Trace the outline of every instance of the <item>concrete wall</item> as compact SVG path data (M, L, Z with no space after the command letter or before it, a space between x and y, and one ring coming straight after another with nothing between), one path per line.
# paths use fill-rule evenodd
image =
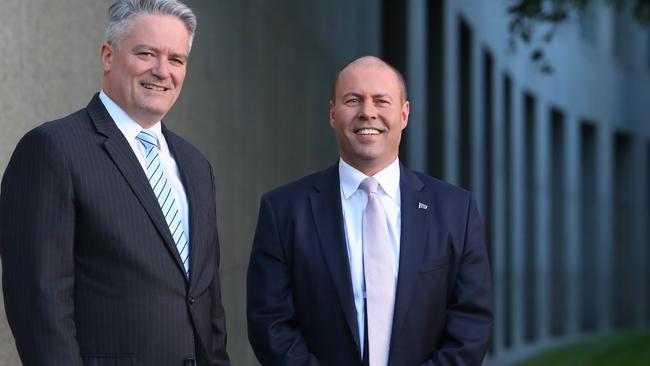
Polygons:
M190 59L188 74L183 91L176 105L165 120L167 125L201 149L213 164L217 181L218 216L221 239L223 291L229 337L229 349L234 365L255 365L256 361L248 345L245 318L245 273L257 215L259 197L264 191L335 162L337 157L333 134L329 130L327 114L328 99L333 76L338 68L356 56L379 52L379 2L368 0L350 2L342 0L324 2L241 0L187 1L199 17L199 28ZM44 1L0 0L0 43L5 51L0 63L0 171L4 170L17 141L27 131L42 122L66 115L86 105L101 84L101 72L98 60L98 51L103 35L106 11L112 0L92 1L74 0ZM3 311L0 311L0 365L20 365Z
M0 172L4 170L17 141L30 129L42 122L66 115L87 104L94 92L98 90L101 80L101 71L98 59L99 45L103 37L103 30L97 24L103 24L110 1L90 2L79 0L48 1L38 0L26 2L21 0L1 0L0 7L0 40L5 56L0 59ZM4 311L0 311L0 365L20 365L11 333L7 325Z

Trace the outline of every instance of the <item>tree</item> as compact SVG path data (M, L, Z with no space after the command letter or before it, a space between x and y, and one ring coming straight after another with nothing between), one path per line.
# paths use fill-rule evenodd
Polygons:
M516 49L517 43L521 43L534 46L530 53L531 60L540 67L541 71L547 73L553 73L553 68L544 53L544 46L552 41L558 27L572 17L582 16L587 7L595 5L596 0L517 0L507 9L510 16L509 30L511 35L510 42L511 48ZM600 0L619 11L631 10L637 22L642 26L650 27L650 0ZM541 44L536 44L537 36L536 32L543 28L541 38Z

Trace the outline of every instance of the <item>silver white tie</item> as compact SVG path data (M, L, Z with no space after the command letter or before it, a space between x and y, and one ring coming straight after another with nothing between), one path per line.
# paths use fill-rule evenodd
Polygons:
M394 263L385 211L378 195L378 182L370 177L361 182L360 188L368 193L368 201L362 216L362 232L364 272L366 291L366 299L369 354L369 366L386 366L388 363L395 296Z
M189 244L186 239L181 218L181 214L175 201L174 195L168 182L160 162L158 150L158 140L155 133L147 130L142 130L136 137L141 143L145 149L145 157L146 175L164 215L167 225L168 225L177 249L184 266L186 276L189 276Z

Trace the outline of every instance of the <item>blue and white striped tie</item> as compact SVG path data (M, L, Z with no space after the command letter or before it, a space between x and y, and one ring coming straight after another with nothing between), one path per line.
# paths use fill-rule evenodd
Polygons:
M158 150L158 140L155 133L147 130L142 130L136 137L141 143L145 149L145 155L146 175L164 215L167 224L170 230L177 249L184 266L186 276L189 276L189 246L184 231L180 212L178 208L170 185L164 173L160 162Z

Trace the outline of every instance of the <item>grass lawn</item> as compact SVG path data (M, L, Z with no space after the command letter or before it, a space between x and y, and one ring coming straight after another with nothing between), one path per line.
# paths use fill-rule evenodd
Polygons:
M521 363L520 366L593 366L650 366L650 331L633 331L591 338L586 340L563 346L540 354Z

